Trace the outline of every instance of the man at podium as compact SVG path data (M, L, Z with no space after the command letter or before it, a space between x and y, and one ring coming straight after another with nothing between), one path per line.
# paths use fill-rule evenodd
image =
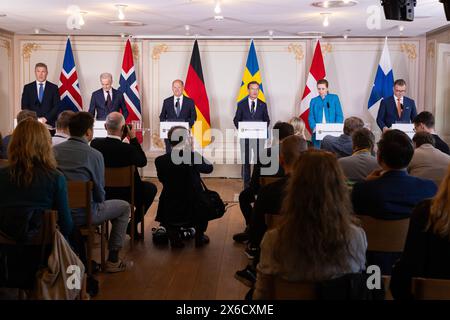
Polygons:
M332 94L328 92L328 88L329 84L326 79L322 79L317 82L317 88L319 95L311 100L310 105L309 115L308 119L309 125L313 133L312 140L314 147L319 148L321 142L316 140L316 123L343 123L343 114L340 102L338 97L336 94Z
M382 100L378 111L377 118L377 124L384 133L388 129L395 123L412 123L417 114L416 108L414 100L409 98L405 96L406 90L406 83L403 79L399 79L394 82L394 96L392 96Z
M164 100L160 116L160 122L170 121L183 122L188 122L190 129L196 120L197 115L196 114L195 105L193 100L183 94L184 84L182 80L177 79L172 82L172 86L173 96L169 97ZM169 153L171 150L171 146L168 139L164 139L166 148L166 153Z
M268 113L267 106L264 102L257 98L259 93L259 83L255 81L250 81L247 86L248 92L248 98L241 100L238 104L233 122L237 130L239 126L239 122L244 121L255 121L266 122L268 127L270 120ZM241 159L243 160L242 175L244 182L244 189L249 186L251 177L250 160L252 150L257 163L258 159L260 139L240 139L241 153Z

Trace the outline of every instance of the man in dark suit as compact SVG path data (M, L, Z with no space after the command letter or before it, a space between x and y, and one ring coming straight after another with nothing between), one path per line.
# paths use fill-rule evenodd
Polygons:
M124 116L117 112L112 112L107 116L105 126L108 134L106 138L96 138L91 142L91 146L101 152L104 159L105 167L123 167L133 165L137 167L143 167L147 165L147 158L138 141L133 127L126 126ZM137 228L137 224L143 220L143 217L150 207L157 193L157 188L152 182L142 181L136 168L135 175L135 204L136 208L135 231L136 239L140 238ZM116 188L105 188L106 192L106 199L120 199L130 201L130 194L128 189ZM125 137L129 137L130 144L121 141ZM129 225L127 232L129 233L131 226ZM144 205L144 212L141 210Z
M403 79L399 79L394 82L394 96L392 96L382 100L380 106L377 117L377 124L384 133L388 129L395 123L412 123L417 114L416 108L414 100L404 96L406 92L406 83Z
M403 132L399 130L388 130L383 134L381 139L378 144L377 159L381 169L375 171L367 177L367 181L356 183L353 188L352 195L352 200L355 213L359 215L369 215L375 218L389 220L409 218L414 207L421 201L428 198L432 198L436 194L437 188L433 181L419 178L408 175L406 169L412 159L414 152L413 144L407 135ZM373 264L378 264L384 274L390 274L393 262L399 257L399 253L386 254L376 253L371 253L368 257L368 265Z
M450 155L450 150L448 145L436 134L435 129L435 120L433 114L427 111L422 111L424 112L419 113L413 121L414 125L414 131L417 133L423 132L430 133L434 137L435 143L435 147L442 152Z
M112 112L121 112L126 120L128 116L128 112L123 95L121 92L111 87L113 81L111 73L102 73L100 76L100 80L102 88L98 90L93 92L90 103L89 112L94 116L96 115L96 120L104 121L108 115Z
M167 121L182 122L188 122L190 129L193 125L197 118L194 101L188 97L183 95L184 85L182 80L177 79L172 82L172 86L173 96L169 97L164 100L160 116L160 121L163 122ZM165 139L166 153L169 153L171 150L171 145L168 139Z
M239 122L244 121L266 122L269 127L270 119L268 113L267 106L264 102L257 98L259 93L259 83L255 81L250 81L247 86L249 95L247 99L242 100L238 104L233 122L237 130L239 126ZM240 143L241 145L241 158L243 162L242 171L242 176L244 180L244 188L249 187L251 175L250 162L251 152L253 152L255 163L259 163L259 151L265 141L262 139L241 139Z
M30 110L36 112L39 121L52 127L54 127L58 112L58 106L60 102L60 98L58 90L58 86L47 80L48 70L46 64L42 63L37 63L35 66L35 72L36 80L24 86L22 95L21 104L22 110Z

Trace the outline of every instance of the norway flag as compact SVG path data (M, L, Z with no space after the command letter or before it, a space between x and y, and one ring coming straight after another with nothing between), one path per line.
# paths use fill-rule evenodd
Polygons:
M59 111L70 110L75 112L82 111L82 97L81 97L77 73L74 59L71 44L70 39L67 39L66 47L63 64L60 76L59 88L60 102Z

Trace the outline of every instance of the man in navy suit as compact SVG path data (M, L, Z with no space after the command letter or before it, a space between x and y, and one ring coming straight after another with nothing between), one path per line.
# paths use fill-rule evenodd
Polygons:
M266 122L268 127L270 121L267 106L264 102L257 98L259 93L259 83L255 81L250 81L247 86L249 95L247 99L244 99L239 102L236 111L233 121L235 126L238 130L239 122L244 121ZM241 158L243 161L242 172L242 176L244 180L244 189L249 187L251 177L250 160L251 152L253 152L257 164L259 161L259 150L264 142L262 139L241 139Z
M113 81L111 73L102 73L100 76L100 80L102 88L98 90L93 92L90 103L89 111L95 118L95 111L96 113L96 120L105 121L108 114L112 112L121 112L126 120L128 116L128 111L126 107L125 101L122 93L116 89L112 88L112 83Z
M163 103L162 109L160 115L160 121L163 122L167 121L180 122L188 122L190 127L192 127L197 117L194 101L188 97L183 95L184 85L182 80L177 79L172 82L172 86L173 96L166 98ZM171 150L171 146L168 139L165 139L166 153L169 153Z
M377 117L377 123L381 130L384 132L389 128L395 123L412 123L417 114L416 108L414 100L404 96L406 92L406 83L403 79L399 79L394 82L394 96L392 96L382 100L380 106Z
M391 220L409 218L414 207L424 199L431 198L437 193L437 187L433 181L416 177L410 176L406 170L414 154L414 149L411 141L405 133L399 130L388 130L383 134L381 139L378 144L377 159L381 169L375 171L367 177L367 181L361 182L354 185L352 193L352 200L355 213L359 215L368 215L378 219ZM384 254L375 252L369 252L367 258L368 264L375 264L379 265L383 274L390 274L392 264L399 258L399 253Z
M22 95L21 106L22 110L30 110L36 112L39 121L50 126L54 127L58 112L58 107L60 100L58 89L58 86L47 80L48 70L46 64L42 63L37 63L35 66L35 72L36 80L24 86Z

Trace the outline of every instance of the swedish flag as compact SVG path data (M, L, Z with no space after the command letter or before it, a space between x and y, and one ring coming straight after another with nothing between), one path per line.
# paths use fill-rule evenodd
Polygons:
M255 47L252 39L247 59L246 67L245 67L241 85L237 100L238 104L243 99L247 98L248 94L247 84L252 81L258 82L260 86L258 97L261 101L266 102L263 90L262 82Z

